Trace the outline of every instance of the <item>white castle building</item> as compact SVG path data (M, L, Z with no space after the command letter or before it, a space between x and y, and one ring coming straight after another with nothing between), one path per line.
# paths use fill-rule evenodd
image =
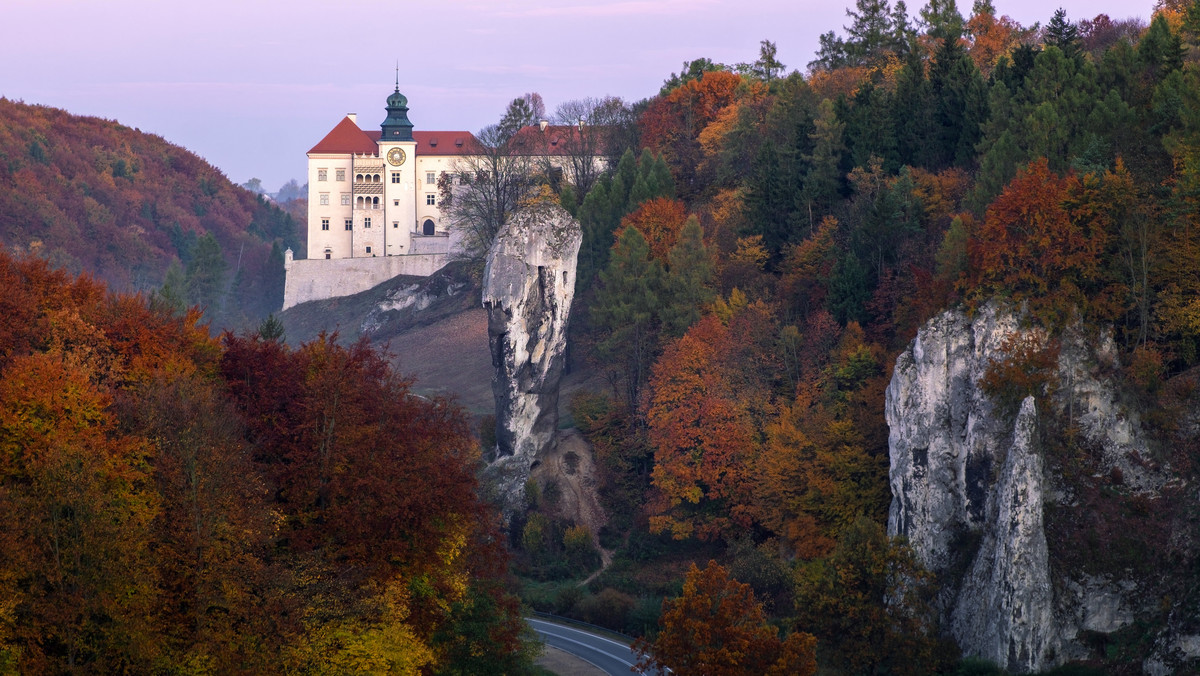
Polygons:
M414 131L408 116L407 98L397 88L387 99L387 115L377 131L359 128L356 114L350 113L308 151L308 210L306 259L295 259L290 249L285 254L286 281L283 309L308 301L345 296L364 291L398 275L429 276L445 265L450 255L453 238L439 208L439 178L455 172L458 161L480 146L474 136L468 131ZM536 127L524 127L517 135L536 139L528 145L530 155L545 156L550 165L562 168L568 140L578 131L573 127L556 127L543 122Z

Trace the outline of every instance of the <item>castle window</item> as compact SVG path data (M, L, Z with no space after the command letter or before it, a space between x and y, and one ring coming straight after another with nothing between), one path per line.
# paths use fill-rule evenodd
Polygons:
M394 201L394 206L399 206L399 201L400 200L396 199Z
M373 199L372 197L372 208L375 209L379 209L380 204L379 199L378 197L374 197Z
M348 231L352 230L353 228L353 220L351 219L345 219L344 224L344 229Z
M436 196L432 193L428 193L426 196L426 205L436 205Z
M327 251L325 253L325 259L331 259L331 252Z
M400 177L400 172L391 172L391 184L398 184L401 182Z
M346 172L344 168L336 169L336 181L346 181Z
M357 174L355 180L357 182L363 182L364 178L362 174Z
M370 246L366 246L365 251L368 255L369 254L372 252L372 247Z
M435 226L434 222L430 219L426 219L422 225L422 234L426 236L433 236L435 233Z
M351 206L351 195L348 193L341 193L341 204L344 206Z
M399 221L393 221L393 227L394 229L398 229L399 223Z
M318 181L327 181L327 168L318 168Z
M327 232L330 228L330 218L322 218L321 221L322 230Z
M368 228L368 230L371 226L371 219L369 218L365 218L364 221L364 228Z
M329 205L329 193L320 193L320 205Z
M436 183L436 179L435 172L426 172L426 183L431 185Z

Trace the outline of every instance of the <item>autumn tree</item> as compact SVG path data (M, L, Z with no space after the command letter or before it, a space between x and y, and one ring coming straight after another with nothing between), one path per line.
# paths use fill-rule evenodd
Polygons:
M650 256L665 266L668 261L668 253L674 246L681 230L688 217L685 205L681 201L658 197L642 204L621 221L622 228L632 227L638 230L646 240L650 251Z
M702 155L699 140L700 133L713 121L724 108L735 101L743 84L743 79L736 74L719 70L706 72L698 79L690 80L670 93L653 101L639 119L642 146L662 155L671 169L678 195L686 199L696 195L703 182L697 171Z
M514 142L514 133L498 124L486 127L470 139L470 153L457 158L452 173L443 173L439 179L439 205L452 227L462 235L462 255L480 265L496 236L507 219L536 188L534 156Z
M850 673L891 673L915 676L940 672L955 656L952 647L938 637L935 613L930 603L934 590L932 578L920 565L911 549L901 541L888 538L882 526L870 518L862 517L852 523L839 539L836 547L829 557L807 564L798 574L796 606L798 624L811 630L820 642L831 665Z
M659 633L653 643L641 640L634 647L642 656L636 668L659 674L673 673L683 676L739 676L743 674L810 676L816 673L815 638L803 632L794 632L781 639L776 628L767 623L762 607L749 586L730 578L725 568L712 561L702 570L692 564L685 577L682 597L664 601Z
M620 155L626 148L622 136L632 124L630 109L619 97L611 96L597 99L590 97L564 102L555 110L554 123L575 129L564 137L563 142L575 195L582 199L587 195L602 173L605 164L618 162Z
M695 537L705 540L719 540L752 523L750 467L754 466L759 446L756 430L768 414L772 378L778 373L773 351L763 344L774 341L775 326L761 302L749 306L742 296L730 305L718 300L713 314L706 316L666 349L654 367L647 416L649 439L655 450L655 464L652 477L657 494L649 507L652 532L669 532L676 539Z
M973 240L971 257L978 285L988 293L1008 293L1016 300L1028 299L1036 312L1047 320L1060 321L1067 320L1073 310L1088 308L1087 290L1099 281L1101 257L1110 235L1101 222L1090 218L1073 218L1064 204L1075 180L1061 178L1051 172L1045 160L1039 160L1025 167L990 207Z

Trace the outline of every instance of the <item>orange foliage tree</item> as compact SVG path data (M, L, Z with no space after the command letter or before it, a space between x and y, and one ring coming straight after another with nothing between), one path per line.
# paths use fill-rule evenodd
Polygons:
M633 227L641 233L649 246L650 256L661 263L664 267L668 265L668 254L677 241L680 232L688 217L686 206L680 201L663 197L659 197L643 203L634 211L622 219L620 233L627 227Z
M638 120L642 146L662 155L669 166L675 179L677 193L683 197L692 196L707 181L700 181L696 171L703 158L699 137L705 128L718 117L721 111L736 100L744 84L743 77L727 71L709 71L699 78L690 80L667 95L654 100Z
M782 406L778 418L766 428L767 439L755 474L757 515L763 524L782 537L799 557L809 559L829 554L839 535L860 517L882 518L888 502L886 426L877 410L884 382L881 351L864 342L862 329L851 322L830 356L831 362L817 375L800 386L793 404Z
M780 369L774 346L778 328L768 308L760 302L749 304L736 290L730 304L718 300L714 313L703 318L669 346L654 367L647 416L648 436L656 455L652 478L655 494L649 505L651 531L671 533L676 539L695 537L707 540L726 538L752 523L750 474L760 445L759 431L771 414L771 391Z
M1101 271L1101 255L1105 250L1109 233L1095 220L1074 220L1065 205L1077 179L1064 179L1051 172L1044 158L1025 166L988 208L984 221L976 231L970 245L976 283L982 292L1008 294L1015 300L1028 300L1034 313L1049 321L1063 320L1075 309L1088 307L1086 288L1098 279Z
M660 674L674 673L683 676L740 676L746 674L760 674L768 676L810 676L816 673L815 638L807 633L793 632L781 641L777 629L768 623L762 608L749 586L730 578L725 568L712 561L702 571L693 562L686 576L681 597L664 601L659 633L653 644L641 639L634 647L643 655L636 668Z

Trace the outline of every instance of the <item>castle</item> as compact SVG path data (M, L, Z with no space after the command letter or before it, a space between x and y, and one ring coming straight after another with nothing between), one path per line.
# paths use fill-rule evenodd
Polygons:
M359 128L356 114L350 113L308 151L308 210L306 259L295 259L290 249L285 254L286 279L283 309L308 301L345 296L364 291L398 275L429 276L445 265L452 251L454 239L439 207L439 181L445 174L456 174L458 162L481 147L470 131L415 131L408 117L407 97L400 93L398 86L387 98L387 115L377 131ZM543 120L539 125L522 128L516 136L527 154L547 158L547 165L562 170L569 140L580 131L575 128L551 126Z

